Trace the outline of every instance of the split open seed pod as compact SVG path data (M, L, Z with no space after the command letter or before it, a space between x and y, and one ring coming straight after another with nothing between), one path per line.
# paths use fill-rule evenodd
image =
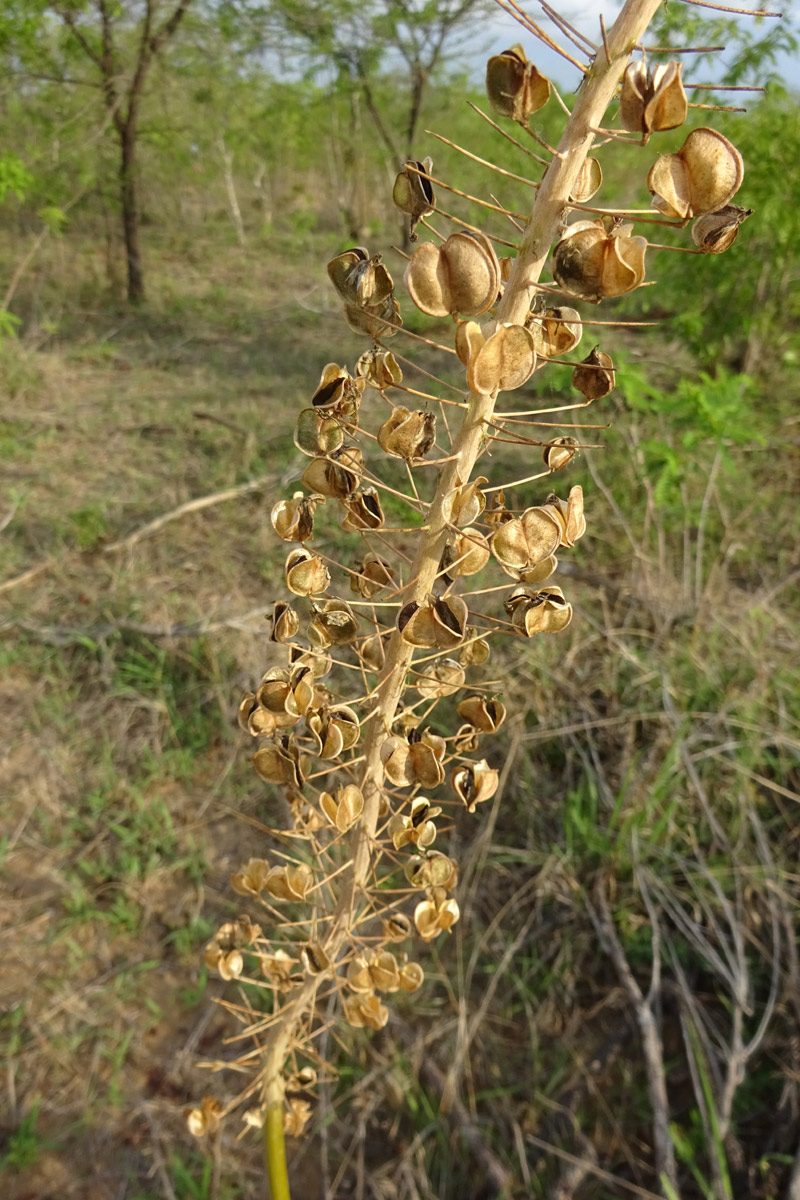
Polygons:
M489 543L485 535L476 528L468 527L455 536L453 542L446 547L447 562L441 564L447 568L447 577L451 580L461 576L468 576L479 573L486 565L490 557Z
M386 632L365 639L360 645L360 658L365 668L374 673L379 673L384 669L386 658L385 654L387 642L390 633Z
M595 303L604 298L613 298L626 294L641 285L645 276L645 253L648 242L643 237L629 236L632 225L615 226L608 233L602 222L579 221L568 228L565 235L555 248L552 269L555 280L569 292Z
M344 307L345 322L352 331L366 336L374 340L388 338L395 335L397 331L403 324L397 302L393 294L380 303L363 307L347 302Z
M382 919L382 930L384 938L389 941L395 943L402 941L411 936L412 930L412 925L409 917L399 912L393 912Z
M291 642L297 634L299 629L299 617L295 610L284 602L279 601L275 603L272 614L267 614L267 619L272 620L272 631L269 639L277 643L286 644Z
M257 772L261 778L268 782L295 788L302 788L304 780L304 762L296 745L285 737L280 741L270 742L260 748L253 757L253 763Z
M611 356L595 346L587 357L575 367L572 376L572 386L584 395L587 400L592 401L603 398L611 392L615 386L615 374Z
M354 563L352 568L355 573L350 576L350 582L351 590L365 599L370 599L378 593L387 587L396 586L397 582L396 570L371 550L358 562Z
M729 204L741 185L744 173L742 156L727 138L712 129L701 127L690 132L680 151L660 156L648 174L647 186L652 195L652 205L669 218L682 219L716 212Z
M309 733L316 743L315 752L320 759L329 760L338 758L340 754L354 747L360 738L360 728L357 715L353 709L345 705L341 705L328 709L324 708L308 714L306 718L306 725Z
M339 646L349 644L358 636L359 628L358 620L350 607L345 601L338 599L331 599L319 607L315 607L313 618L308 627L308 636L312 644L322 649L326 649L330 646Z
M294 434L294 443L302 453L312 457L328 455L336 451L343 443L345 432L338 419L327 416L313 408L305 408L299 413Z
M319 942L309 942L301 949L299 959L306 973L312 976L320 976L330 970L331 960Z
M432 941L441 931L449 931L459 918L460 914L457 902L453 899L448 897L443 888L431 888L428 894L428 898L417 905L414 915L414 920L419 936L425 941Z
M457 486L451 494L447 501L447 517L451 523L462 528L473 525L480 517L486 506L486 497L481 489L488 481L487 477L480 476L470 482Z
M345 1019L349 1025L355 1028L369 1027L377 1031L383 1028L388 1022L389 1014L388 1008L380 1002L379 998L373 994L368 996L357 994L344 1001L343 1008Z
M696 246L706 254L721 254L732 245L738 234L739 226L754 212L735 205L726 205L719 211L699 217L692 226L692 238Z
M542 510L555 519L560 524L560 547L571 547L582 537L586 530L586 521L584 511L583 491L581 485L575 485L570 491L567 502L563 501L553 494L549 496Z
M408 160L396 178L392 196L395 206L402 212L410 217L410 240L416 240L415 228L421 218L434 212L435 204L435 193L430 177L433 166L432 158L428 157L424 161Z
M342 530L355 532L363 530L372 530L380 528L384 523L385 518L378 493L373 487L361 489L342 502L347 513L341 523Z
M490 767L485 759L477 762L457 767L452 771L450 779L453 790L470 813L475 811L476 805L491 798L495 793L499 784L499 773Z
M407 880L412 887L420 889L441 888L448 892L456 886L458 874L456 863L441 852L420 849L420 857L409 859L404 869Z
M400 989L409 993L417 990L422 984L424 980L424 971L420 964L413 962L401 964L399 980L399 985Z
M405 407L399 406L393 409L391 414L379 428L377 438L382 449L392 455L409 461L416 458L421 458L429 451L435 440L436 421L435 414L421 410L412 411Z
M623 129L643 134L643 145L647 142L651 133L677 128L685 122L688 111L688 103L681 77L682 64L675 60L652 68L640 59L628 65L623 76L620 98L620 119Z
M501 325L478 349L470 361L467 370L467 383L471 391L477 394L487 395L506 390L513 390L522 386L531 376L536 366L536 351L534 337L528 329L521 325Z
M403 607L398 615L397 626L404 641L411 645L426 648L452 649L463 640L468 614L467 604L460 596L452 595L445 598L429 597L421 603L413 601Z
M491 547L492 552L504 571L513 578L520 578L520 572L545 564L549 564L561 541L563 527L556 511L549 511L546 506L538 506L526 510L521 517L512 519L500 526L492 538Z
M484 331L479 323L474 321L459 321L456 326L454 346L460 360L466 367L485 343Z
M536 354L546 358L563 355L576 348L582 338L583 326L579 312L572 307L562 307L549 308L540 315L531 315L526 324L532 335Z
M319 385L312 398L312 407L323 415L335 417L342 421L358 425L358 415L366 380L362 378L353 378L346 369L333 362L323 368Z
M463 686L465 678L465 670L459 663L452 659L446 658L423 664L413 675L413 685L422 697L431 699L444 697L452 695Z
M553 440L543 451L543 460L546 467L553 472L561 471L571 464L577 452L576 448L578 443L574 437L564 436Z
M603 177L602 169L598 160L590 157L586 159L582 165L570 195L570 200L574 203L585 203L597 193L602 185Z
M315 458L306 469L301 478L302 485L313 493L323 496L343 500L357 490L363 474L364 464L363 452L356 445L346 445L333 452L326 458Z
M288 542L303 542L313 539L314 513L318 504L324 501L323 497L313 494L307 498L303 492L295 492L291 500L280 500L271 509L271 522L274 530L281 539Z
M315 687L314 678L308 668L302 666L289 668L272 668L266 672L256 693L256 699L259 705L273 716L278 727L287 727L296 723L306 712L313 702Z
M286 585L293 594L304 596L315 595L325 592L330 585L331 579L330 574L323 560L307 551L298 549L291 552L286 560L285 567Z
M432 806L426 797L417 797L412 802L410 815L397 814L391 818L388 827L388 832L397 851L407 845L412 844L424 849L432 844L436 836L436 828L432 821L443 811L439 806Z
M237 714L237 722L242 731L254 737L270 736L278 729L278 724L273 714L265 710L258 704L255 694L251 692L246 692L241 700ZM282 722L284 727L288 727L294 724L294 720L286 719Z
M549 99L551 88L550 82L527 58L521 45L516 44L509 49L489 59L486 74L486 91L491 106L498 114L525 125L530 115L544 106Z
M464 315L475 316L487 311L496 301L500 285L500 266L491 242L481 233L470 231L459 231L450 235L441 246L431 242L422 243L413 253L407 269L405 279L410 296L420 311L432 316Z
M335 288L343 300L360 308L382 304L393 292L393 281L386 267L382 264L380 255L370 256L363 247L356 247L337 256L328 263L328 274Z
M459 716L480 732L485 733L494 733L504 722L507 714L505 706L497 699L488 699L478 694L467 697L458 704L457 711Z
M514 627L524 636L531 637L539 633L558 633L570 624L572 617L572 606L566 601L560 588L551 587L540 590L527 586L516 589L506 601L504 606Z
M333 794L326 792L320 794L320 806L330 822L335 826L340 833L345 833L362 814L364 803L364 798L359 788L351 784L338 788Z
M458 658L463 667L484 665L490 657L490 645L485 639L480 637L476 628L468 625L465 631L463 644L459 650Z
M356 376L364 380L367 386L376 390L383 391L402 382L403 376L402 371L394 355L389 351L383 350L378 347L374 347L361 355L355 366Z
M397 786L420 786L428 790L439 786L446 776L442 763L446 750L446 743L444 739L427 731L421 733L414 728L405 736L394 734L388 737L381 746L381 758L387 778Z

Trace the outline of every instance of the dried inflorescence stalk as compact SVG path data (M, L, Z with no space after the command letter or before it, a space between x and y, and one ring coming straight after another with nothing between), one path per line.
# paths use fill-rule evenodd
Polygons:
M357 247L337 256L327 267L349 326L370 341L353 369L330 362L297 420L295 444L309 460L299 492L275 503L270 517L277 536L294 545L284 562L288 601L277 601L270 626L275 660L239 708L240 727L260 743L252 760L260 777L284 792L292 818L270 858L254 857L231 879L234 891L262 907L258 925L247 915L223 926L206 949L206 962L225 979L247 979L267 997L263 1012L247 1002L229 1006L259 1047L237 1061L254 1067L254 1079L234 1104L247 1100L246 1123L299 1130L312 1109L301 1097L324 1067L316 1052L317 1007L335 992L346 1023L380 1029L388 1019L387 996L417 990L424 976L413 941L430 942L458 922L458 864L435 845L452 804L474 811L498 791L498 773L481 754L481 740L501 727L507 712L487 681L485 665L497 635L529 638L567 628L573 608L554 579L560 553L569 551L586 531L582 488L542 490L537 502L510 511L500 486L472 473L476 463L497 441L542 447L544 468L520 485L565 469L581 447L574 436L555 436L547 444L518 434L524 416L496 412L497 395L520 387L537 371L578 347L586 320L572 302L598 303L638 288L645 278L648 241L619 217L569 220L603 180L598 164L587 156L621 85L621 128L649 136L682 123L687 113L680 66L629 62L660 0L629 0L586 73L561 140L537 184L537 198L514 258L498 258L493 235L464 226L415 248L406 272L407 291L421 312L452 321L455 359L464 368L459 383L443 381L444 397L410 386L403 373L407 360L384 344L403 330L394 280L379 256ZM697 219L692 235L700 250L716 253L730 245L745 211L730 204L742 178L742 159L726 137L695 128L677 153L658 157L646 177L654 208L641 214L647 221ZM490 60L486 88L495 111L523 126L553 90L518 46ZM415 226L436 210L431 160L407 162L395 185L394 200ZM587 404L610 393L615 381L612 358L597 346L575 366L572 383ZM340 563L318 548L317 521L335 509L349 557ZM193 1131L202 1132L225 1115L208 1100L188 1117ZM408 517L388 525L383 503ZM552 251L552 284L538 283ZM433 725L441 702L456 713Z

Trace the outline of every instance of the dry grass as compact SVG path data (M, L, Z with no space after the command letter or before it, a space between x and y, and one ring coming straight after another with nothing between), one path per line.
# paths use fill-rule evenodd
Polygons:
M275 801L253 775L231 719L240 691L262 669L267 651L259 620L277 590L280 555L269 528L267 498L298 475L290 427L326 360L352 361L356 347L320 283L324 248L309 265L195 245L192 255L152 252L154 305L137 315L114 310L103 294L103 264L61 242L19 293L25 338L3 348L0 518L0 584L42 569L0 592L2 752L0 786L4 801L2 1029L6 1098L0 1146L8 1200L262 1196L258 1147L227 1132L204 1163L185 1130L182 1107L205 1091L223 1093L232 1082L200 1071L199 1061L223 1054L228 1018L209 1001L223 989L200 970L200 950L215 920L236 911L227 877L251 851ZM740 453L734 478L719 473L708 493L702 564L697 570L699 490L685 514L657 503L635 465L653 424L621 412L607 448L571 468L587 490L591 539L576 555L571 585L577 620L563 639L506 656L509 737L492 754L510 767L502 798L480 821L464 815L450 835L463 868L461 924L429 957L426 995L373 1041L332 1030L325 1049L341 1071L339 1085L323 1088L315 1136L294 1152L297 1197L492 1197L507 1172L510 1195L605 1200L659 1192L653 1169L652 1083L639 1038L644 1004L653 1014L664 1057L670 1119L677 1124L684 1198L704 1195L694 1170L722 1195L763 1197L783 1195L796 1149L798 1094L795 813L799 797L797 641L785 544L773 542L776 498L788 494L789 463L763 484L753 455ZM263 479L261 488L175 519L130 545L113 544L191 499ZM781 412L772 412L766 438L781 445ZM531 461L517 451L505 458L512 478ZM651 979L654 934L661 978Z

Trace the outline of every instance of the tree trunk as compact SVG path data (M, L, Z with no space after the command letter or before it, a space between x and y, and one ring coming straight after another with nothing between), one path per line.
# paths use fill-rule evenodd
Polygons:
M120 175L122 215L127 267L128 293L129 304L135 305L143 302L145 298L143 274L139 246L140 214L139 210L135 169L136 129L134 120L130 116L120 129L121 152Z

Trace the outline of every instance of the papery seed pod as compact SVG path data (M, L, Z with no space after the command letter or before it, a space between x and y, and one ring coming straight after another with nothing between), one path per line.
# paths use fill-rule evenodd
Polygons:
M395 335L397 331L403 324L397 302L393 294L380 303L362 307L347 302L344 307L344 317L349 328L356 333L363 334L373 339L385 339Z
M303 492L295 492L291 500L280 500L271 509L271 521L273 528L281 539L290 542L303 542L313 539L314 512L319 503L324 503L323 497L313 494L307 498Z
M491 550L505 572L516 579L521 571L551 559L560 543L562 534L562 525L557 512L549 510L542 505L525 510L521 517L512 519L500 526L491 541Z
M391 731L394 734L399 734L405 737L418 728L421 722L419 713L412 707L408 708L402 707L396 712L392 722Z
M385 520L378 492L371 487L361 489L343 501L346 512L346 516L340 524L342 529L353 532L378 529L383 525Z
M388 1009L383 1005L375 995L367 996L356 995L344 1001L343 1010L346 1021L352 1026L357 1028L368 1027L378 1030L384 1027L388 1021L389 1015Z
M402 964L400 971L399 978L399 989L410 993L417 990L422 984L424 980L424 971L420 964L413 962Z
M620 121L624 130L643 133L643 145L647 142L651 133L676 128L685 122L688 111L688 103L681 78L682 64L675 60L657 66L653 71L644 61L639 60L628 65L623 76L620 98Z
M441 246L431 242L422 243L414 252L407 268L405 280L411 298L420 311L433 316L445 316L458 313L469 316L478 315L488 310L496 301L500 284L500 266L491 243L484 235L474 231L459 231L449 236Z
M223 923L217 931L211 943L226 951L251 945L262 934L261 925L251 922L247 914L241 914L235 921Z
M486 74L486 91L491 106L498 114L525 125L530 115L542 108L549 99L551 87L550 82L527 58L521 45L516 44L509 49L489 59Z
M287 1097L286 1102L286 1108L283 1115L283 1131L287 1136L297 1139L301 1137L312 1115L311 1105L306 1100L295 1097Z
M489 799L494 795L499 784L499 773L490 767L485 759L477 762L457 767L451 773L450 781L454 792L464 804L468 812L474 812L476 805Z
M430 177L433 166L432 159L428 157L424 161L408 160L403 169L396 177L392 195L395 206L402 212L410 217L409 237L412 241L416 240L415 228L421 218L435 212L435 193Z
M470 754L475 752L478 748L480 737L480 732L473 726L466 723L459 727L453 740L453 751L459 754Z
M586 359L576 366L572 375L572 386L584 395L587 400L592 401L603 398L611 392L615 386L615 374L611 356L595 346Z
M285 738L280 742L270 742L260 748L253 757L252 761L259 776L267 782L298 788L302 788L304 780L304 765L307 760L300 753L296 746Z
M463 644L459 650L459 661L463 667L468 667L474 665L479 666L484 664L490 658L490 647L488 642L480 636L477 629L471 626L466 626Z
M457 709L458 715L481 732L494 733L506 719L506 708L498 699L488 699L478 693L467 697L458 704Z
M246 692L240 703L237 714L237 722L242 731L254 737L269 736L276 730L277 724L273 715L260 707L254 693ZM287 725L293 723L287 721Z
M286 586L295 595L307 596L323 593L330 585L331 579L330 574L322 559L306 550L293 550L287 558L285 565Z
M360 246L337 256L328 263L327 270L332 283L343 300L360 308L379 305L392 295L393 289L393 281L386 267L382 264L380 254L370 258L367 251Z
M456 536L450 548L452 557L448 566L448 576L453 579L459 576L468 576L479 573L486 565L490 557L489 543L485 535L476 528L469 527L464 529Z
M273 867L265 883L264 888L276 899L281 899L294 902L299 902L304 900L313 882L313 874L311 869L306 863L300 863Z
M648 174L647 186L652 195L652 205L669 218L681 219L716 212L729 204L741 185L744 173L742 156L728 139L712 129L701 127L691 131L679 152L660 156Z
M302 484L312 492L324 496L343 500L356 491L362 478L364 467L363 452L355 445L344 445L326 458L315 458L306 469L301 478Z
M330 673L332 661L329 655L313 648L306 650L298 646L291 646L290 651L290 668L305 668L310 672L310 676L315 682L324 678Z
M366 599L370 599L386 587L392 587L397 585L397 575L394 569L374 552L370 551L360 561L353 564L353 573L350 577L351 590Z
M328 819L337 829L340 833L344 833L360 818L364 805L363 793L354 785L346 785L337 789L335 793L322 792L320 796L320 806Z
M321 976L330 970L331 960L319 942L309 942L300 950L300 961L307 974L314 976Z
M378 347L374 347L360 356L355 367L356 375L365 380L367 386L376 390L383 391L402 382L403 376L402 371L394 355L389 351L383 350Z
M222 1111L220 1103L214 1098L209 1096L203 1096L201 1103L201 1108L185 1109L184 1113L189 1131L192 1135L198 1138L215 1133L219 1126Z
M555 307L546 309L541 315L531 315L526 323L532 335L536 354L546 358L563 355L576 348L582 337L583 325L580 319L580 314L572 307Z
M313 409L324 417L333 417L341 421L357 425L360 406L366 380L352 377L346 369L334 363L329 363L323 369L318 387L311 400Z
M522 587L515 590L506 601L504 606L514 627L526 637L531 637L538 633L558 633L569 625L572 618L572 606L566 601L560 588L552 587L538 591L530 587Z
M483 345L485 341L483 328L476 321L457 321L454 339L454 347L461 362L467 366Z
M335 707L308 713L306 717L306 725L309 733L316 743L316 754L324 760L332 760L338 758L340 754L356 745L360 737L360 728L357 715L350 706L340 705Z
M321 607L315 607L314 616L309 625L308 632L309 640L315 645L323 649L333 645L337 646L349 644L358 636L359 628L358 620L349 605L343 600L333 599L328 601Z
M310 836L325 825L325 821L321 814L303 796L297 793L290 803L291 822L297 836Z
M382 931L385 939L394 943L402 941L411 936L412 930L411 920L405 914L398 912L394 912L383 918L382 923Z
M433 699L445 697L453 694L462 687L465 679L465 672L463 666L451 659L438 659L431 663L424 664L420 670L416 671L413 677L413 685L422 697Z
M348 964L346 974L347 985L353 992L370 995L373 991L373 985L369 971L369 961L366 955L361 954L355 956Z
M306 667L292 668L272 668L266 672L256 693L256 700L261 707L273 716L278 728L288 727L297 723L312 703L314 698L314 679Z
M486 496L480 488L489 481L485 476L480 476L468 483L457 486L448 498L446 505L446 515L450 523L462 527L472 526L480 517L486 507Z
M504 491L498 490L493 493L491 501L484 514L484 521L488 524L492 526L500 525L512 519L512 516L506 507Z
M390 951L383 949L372 956L369 962L369 972L377 991L392 992L399 990L400 984L400 971L396 957Z
M399 406L393 409L391 414L378 430L378 442L382 449L388 453L407 460L423 457L433 445L435 438L436 419L434 414L422 410L412 411L405 407Z
M448 897L442 888L431 888L428 893L428 899L417 905L414 914L414 920L419 936L425 941L432 941L441 931L449 931L458 920L460 915L458 904L454 899Z
M570 200L574 203L585 203L597 193L602 185L603 175L599 160L589 157L583 163L577 177L570 194Z
M242 895L250 895L258 898L262 891L270 871L270 864L265 859L251 858L243 870L231 876L230 883L233 890Z
M469 363L467 371L467 383L471 391L477 394L493 394L498 391L515 389L522 386L530 377L536 366L536 352L534 338L529 330L521 325L501 325L477 350Z
M586 530L586 523L584 509L583 491L581 485L575 485L570 491L567 502L563 501L553 494L549 496L543 509L547 514L555 517L559 522L561 529L560 546L565 547L571 547L582 537Z
M417 889L437 887L447 891L453 890L457 883L458 872L455 862L442 853L436 851L420 850L420 856L407 861L404 872L410 885Z
M366 668L374 673L380 673L385 665L385 652L387 640L391 633L381 633L364 640L361 644L359 653L362 663Z
M730 247L736 239L740 224L751 215L754 210L748 210L735 205L726 205L717 212L707 214L698 218L694 223L691 230L693 243L705 253L716 254L722 253Z
M428 648L451 649L463 640L468 614L467 606L461 597L452 595L444 598L429 597L421 604L413 600L401 609L396 624L407 644Z
M390 735L381 746L381 757L386 775L397 786L420 786L431 790L443 782L445 774L442 762L446 749L445 740L427 731L421 734L414 729L405 738L399 735Z
M440 807L431 805L429 800L423 797L418 797L412 802L410 815L397 814L390 819L387 831L392 838L395 849L399 850L406 845L413 844L421 848L426 848L432 844L436 836L436 828L432 821L443 811Z
M260 964L262 975L269 980L280 990L286 990L302 982L302 976L294 970L299 965L299 960L293 958L281 948L273 952L260 957Z
M276 602L271 617L273 625L270 640L283 644L291 642L297 634L299 627L299 617L295 610L284 602Z
M341 447L344 439L344 431L338 419L326 416L314 408L304 408L299 414L294 433L294 444L306 455L314 457L332 454Z
M607 232L602 222L578 221L568 228L564 236L555 248L552 268L554 277L561 286L576 295L595 303L604 298L614 298L625 294L640 286L645 277L645 254L647 243L646 238L629 236L632 225L620 225Z
M543 449L543 463L552 472L561 471L571 464L575 457L578 443L574 437L564 436L555 439Z

